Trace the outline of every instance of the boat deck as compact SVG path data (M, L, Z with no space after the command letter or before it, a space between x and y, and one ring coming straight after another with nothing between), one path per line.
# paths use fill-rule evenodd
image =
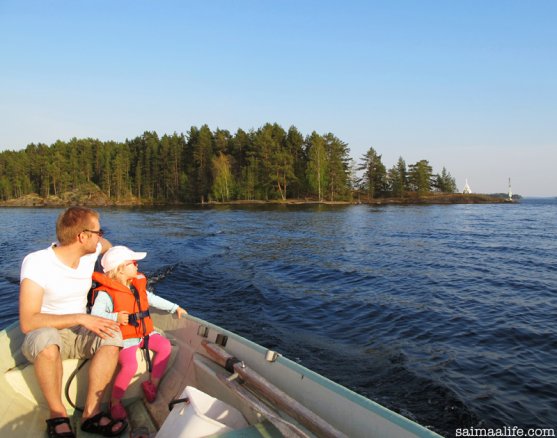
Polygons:
M239 437L277 437L282 435L352 437L375 436L385 438L438 437L439 435L289 360L222 328L190 316L181 320L153 312L155 326L164 331L173 345L172 356L154 404L144 402L140 385L147 377L144 360L140 357L137 374L127 390L123 402L128 412L130 425L124 436L141 427L147 428L150 437L155 436L169 415L168 403L180 397L186 387L192 387L236 409L246 421L235 430L220 427L218 436L230 438ZM15 324L0 333L0 437L29 437L46 436L45 420L48 416L48 408L36 381L33 367L21 356L20 347L24 337ZM69 387L70 399L78 406L83 406L86 394L88 363L79 372ZM81 416L63 397L77 437L94 437L79 430ZM79 360L64 360L63 388ZM178 428L161 438L176 438L185 428L178 423ZM228 364L231 358L240 358L242 362L232 361L232 371ZM176 416L178 407L174 407L171 415ZM108 397L103 406L106 411ZM166 422L164 429L172 422Z

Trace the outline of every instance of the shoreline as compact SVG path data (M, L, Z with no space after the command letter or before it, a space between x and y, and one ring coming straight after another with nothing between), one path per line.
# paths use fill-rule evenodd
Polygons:
M467 204L495 204L504 203L511 204L518 203L517 199L510 200L506 198L491 195L475 194L432 194L424 196L409 196L402 198L384 198L364 199L348 201L322 201L306 198L295 198L284 200L245 200L223 201L211 201L196 204L186 203L162 203L142 201L136 198L130 198L119 200L112 200L107 197L96 194L84 196L80 196L70 192L60 196L52 196L44 198L34 194L28 195L18 198L0 202L0 207L27 208L59 208L77 205L92 207L126 207L149 208L157 206L178 207L222 206L227 205L247 206L252 205L295 205L299 206L308 205L432 205Z

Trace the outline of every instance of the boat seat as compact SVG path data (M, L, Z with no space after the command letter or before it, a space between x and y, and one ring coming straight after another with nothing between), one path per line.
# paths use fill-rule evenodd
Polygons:
M40 408L48 409L48 407L37 382L33 365L27 362L6 372L5 377L9 385L24 398L34 403L38 404ZM143 396L140 385L144 381L148 379L147 366L143 350L138 349L137 353L138 369L131 382L126 392L123 400L124 404L128 403ZM88 372L91 361L87 361L74 378L70 386L69 393L72 402L78 406L83 407L85 401L88 381ZM67 400L64 394L67 381L72 373L80 364L83 361L79 359L67 359L62 362L63 369L62 390L62 400L69 414L73 413L74 409ZM168 365L169 369L176 358L178 347L171 336L167 336L171 342L172 346L171 356ZM104 401L108 401L110 396L110 391L106 392Z

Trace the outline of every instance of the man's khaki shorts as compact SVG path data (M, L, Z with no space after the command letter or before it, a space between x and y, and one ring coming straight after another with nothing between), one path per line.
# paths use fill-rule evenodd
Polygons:
M81 326L77 326L70 328L60 330L53 328L42 328L29 332L26 336L21 348L23 355L32 363L34 362L39 353L49 346L54 344L59 347L62 359L75 358L79 359L92 357L97 349L103 346L114 346L123 347L123 342L120 330L112 338L102 339L94 333Z

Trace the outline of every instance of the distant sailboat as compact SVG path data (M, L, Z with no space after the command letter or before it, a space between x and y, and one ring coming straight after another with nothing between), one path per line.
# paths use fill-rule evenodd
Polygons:
M472 192L467 180L466 178L465 185L463 190L463 194L471 194Z
M513 200L512 196L514 195L512 195L511 184L511 180L509 177L508 190L508 200L511 201Z

